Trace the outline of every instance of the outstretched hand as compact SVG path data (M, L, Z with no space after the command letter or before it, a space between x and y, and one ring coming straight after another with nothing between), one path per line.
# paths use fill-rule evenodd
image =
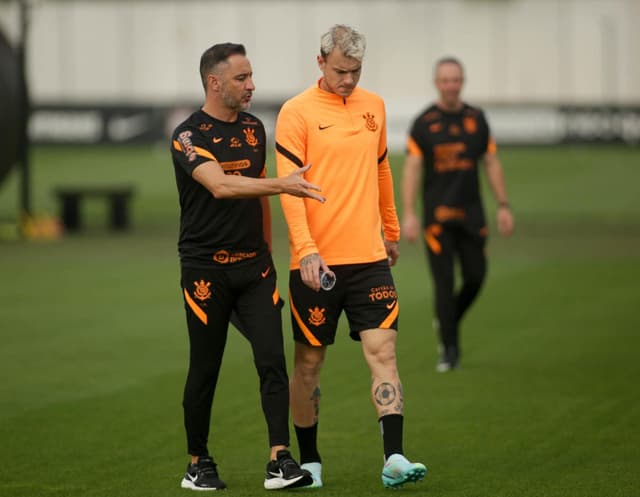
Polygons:
M308 164L283 178L283 193L289 194L298 197L306 197L314 199L324 203L327 198L314 192L322 191L320 187L305 180L303 176L305 172L309 170L312 164Z

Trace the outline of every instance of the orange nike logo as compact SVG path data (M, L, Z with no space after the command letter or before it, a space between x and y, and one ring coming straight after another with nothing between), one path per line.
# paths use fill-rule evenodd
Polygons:
M222 141L225 138L219 137L214 137L212 141L213 141L214 144L216 144Z
M261 272L261 274L262 278L266 278L266 277L269 273L271 270L271 266L269 266L265 271Z
M388 309L392 309L395 305L397 301L395 299L394 301L390 302L392 303L386 304L386 308Z

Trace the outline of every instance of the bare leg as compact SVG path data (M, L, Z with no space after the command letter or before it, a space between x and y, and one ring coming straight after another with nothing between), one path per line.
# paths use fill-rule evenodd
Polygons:
M326 347L313 347L295 342L294 370L290 384L290 404L293 422L300 452L300 464L314 463L317 465L313 467L315 485L322 486L319 463L321 463L321 457L318 451L317 442L317 435L320 399L319 375L325 357Z
M295 342L294 369L290 384L290 401L293 423L299 427L310 427L318 422L320 398L319 378L327 347L313 347Z
M393 330L383 329L373 329L360 332L364 356L370 370L372 378L372 384L371 389L372 401L377 412L378 418L392 414L402 415L404 406L402 387L397 369L395 348L397 332Z

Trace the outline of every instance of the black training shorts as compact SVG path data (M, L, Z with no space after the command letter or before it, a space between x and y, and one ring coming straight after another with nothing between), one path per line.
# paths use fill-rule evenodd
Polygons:
M384 260L371 263L329 266L336 275L336 285L331 291L321 290L317 292L306 286L302 281L299 270L290 271L289 289L292 326L295 341L314 346L330 345L334 342L340 313L344 310L348 320L351 339L360 340L359 332L371 329L392 329L397 330L399 310L396 290L388 261Z

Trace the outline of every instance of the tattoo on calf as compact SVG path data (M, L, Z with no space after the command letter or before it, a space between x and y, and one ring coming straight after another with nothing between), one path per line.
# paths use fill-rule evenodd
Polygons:
M397 397L396 388L392 384L387 382L383 382L376 387L374 395L375 400L378 405L383 406L388 406L394 403Z
M313 404L314 410L314 423L317 423L319 418L319 407L321 395L320 387L316 387L313 392L309 400L311 400Z
M397 412L401 414L403 413L404 399L402 384L399 381L398 386L399 397L398 402L395 408Z

